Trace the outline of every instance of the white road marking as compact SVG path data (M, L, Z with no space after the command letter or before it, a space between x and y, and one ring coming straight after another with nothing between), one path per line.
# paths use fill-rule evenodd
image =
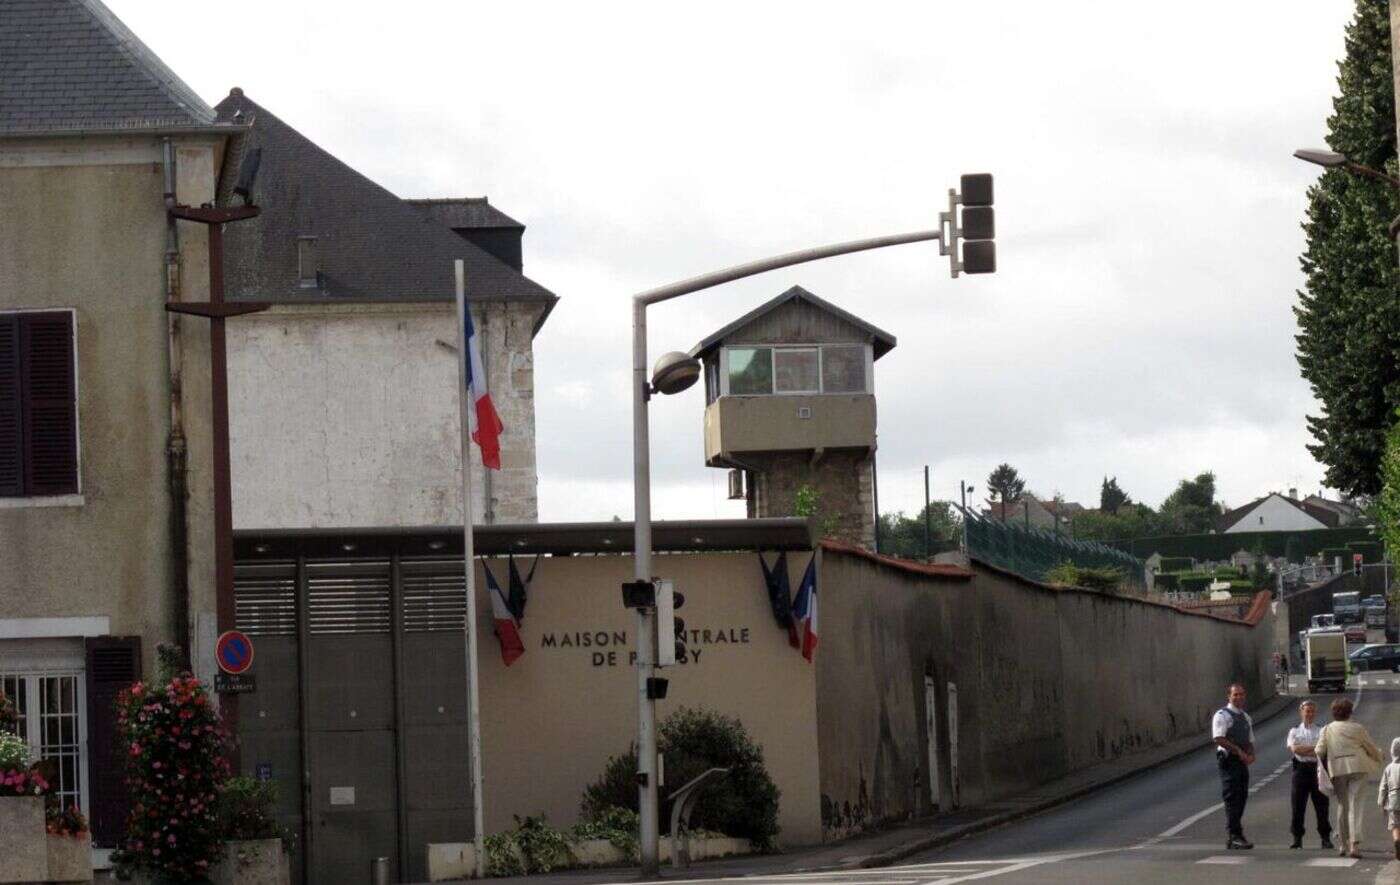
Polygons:
M1306 861L1302 866L1315 867L1348 868L1358 863L1358 859L1354 858L1348 858L1337 857L1333 858L1318 858Z
M1244 864L1249 862L1249 858L1237 855L1218 855L1204 858L1195 862L1199 864L1238 865Z

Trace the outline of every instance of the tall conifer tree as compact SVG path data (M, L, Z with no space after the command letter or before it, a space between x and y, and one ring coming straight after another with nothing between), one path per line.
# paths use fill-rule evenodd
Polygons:
M1375 494L1381 489L1380 464L1387 432L1400 405L1400 282L1395 244L1387 238L1387 225L1400 211L1400 201L1391 185L1339 169L1328 169L1308 192L1309 205L1304 226L1308 244L1300 262L1307 281L1295 311L1300 329L1297 356L1302 372L1322 406L1321 414L1307 418L1315 443L1307 447L1326 468L1326 485L1355 494ZM1327 144L1355 162L1396 174L1395 106L1387 0L1358 0L1355 18L1346 31L1346 56L1339 64L1339 89L1328 124Z

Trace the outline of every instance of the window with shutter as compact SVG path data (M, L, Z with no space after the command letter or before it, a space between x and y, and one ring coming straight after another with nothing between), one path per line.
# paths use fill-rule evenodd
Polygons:
M141 650L139 637L93 637L85 641L87 690L88 752L90 778L89 801L89 819L94 846L114 848L124 832L129 803L123 781L123 756L119 749L115 705L118 694L141 677Z
M0 314L0 496L12 497L24 495L24 464L22 454L22 419L21 415L19 325L18 314Z
M48 496L70 494L78 492L77 426L73 318L69 311L0 314L0 496Z

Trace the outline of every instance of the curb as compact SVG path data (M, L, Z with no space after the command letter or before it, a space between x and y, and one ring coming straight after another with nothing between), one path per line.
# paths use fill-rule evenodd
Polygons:
M1213 740L1203 739L1179 751L1101 780L1072 790L1068 792L1016 810L989 815L979 820L935 834L913 840L895 848L867 856L844 865L845 868L877 868L891 865L919 853L946 845L994 828L1029 817L1119 783L1174 761L1211 745ZM1264 711L1253 720L1256 724L1268 721L1291 707L1292 695L1276 695L1263 705Z

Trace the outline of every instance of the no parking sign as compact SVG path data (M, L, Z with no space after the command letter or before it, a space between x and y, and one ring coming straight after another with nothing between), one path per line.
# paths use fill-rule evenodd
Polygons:
M229 630L220 635L217 641L215 652L218 665L222 672L232 675L244 674L252 665L254 657L254 649L251 639L245 634L236 630Z

